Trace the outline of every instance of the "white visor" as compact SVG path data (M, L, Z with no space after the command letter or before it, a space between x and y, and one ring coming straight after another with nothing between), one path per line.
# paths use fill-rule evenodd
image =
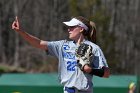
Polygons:
M87 32L88 28L84 23L83 23L75 18L71 19L71 20L67 22L62 22L68 26L78 26L83 27Z

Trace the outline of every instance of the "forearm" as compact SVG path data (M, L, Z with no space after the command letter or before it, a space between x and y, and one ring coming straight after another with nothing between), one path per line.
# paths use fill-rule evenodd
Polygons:
M40 39L29 34L28 33L21 30L20 27L17 15L15 19L15 20L12 25L12 29L19 33L23 38L33 46L44 50L47 50L47 41L40 40Z
M24 31L17 30L18 33L28 42L33 46L38 48L39 46L40 48L40 44L41 40L38 38L31 35Z
M106 67L102 67L101 69L95 69L93 68L90 73L90 74L95 75L101 77L103 77L108 78L110 75L110 69Z
M108 78L110 75L110 69L107 67L103 67L99 69L97 69L93 68L88 65L85 65L84 68L84 72L88 73L92 75L95 75L101 77Z

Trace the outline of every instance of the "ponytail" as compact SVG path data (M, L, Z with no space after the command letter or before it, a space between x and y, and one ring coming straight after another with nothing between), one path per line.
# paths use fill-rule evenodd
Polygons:
M96 43L96 27L94 22L92 21L90 21L90 27L88 28L90 28L88 32L89 32L87 35L87 39L92 42L95 43Z
M82 32L85 37L90 41L94 43L96 43L96 27L94 22L93 21L89 21L89 20L81 16L77 16L79 17L74 17L77 19L82 22L89 28L88 31L85 30Z
M89 29L90 30L86 31L83 32L84 36L86 36L88 40L96 44L96 27L94 22L92 21L88 22L90 23L88 27Z

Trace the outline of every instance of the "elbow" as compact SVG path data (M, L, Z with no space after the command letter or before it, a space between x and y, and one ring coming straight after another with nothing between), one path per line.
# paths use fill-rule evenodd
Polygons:
M104 69L104 73L103 77L105 78L109 78L110 74L110 69L106 67Z

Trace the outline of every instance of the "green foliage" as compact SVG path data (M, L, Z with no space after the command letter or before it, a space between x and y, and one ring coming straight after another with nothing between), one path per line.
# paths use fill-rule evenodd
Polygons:
M69 3L70 8L70 12L72 16L80 16L78 15L85 16L87 14L88 17L90 13L91 16L92 12L92 10L94 3L95 5L95 0L70 0Z
M78 11L77 6L77 0L70 0L69 4L70 2L70 10L72 15L73 13L73 17L74 16L78 15L78 13L77 9Z
M78 16L80 15L86 17L90 20L93 21L105 30L109 29L108 28L109 23L110 21L110 17L111 19L110 15L107 15L105 8L102 6L101 1L102 0L70 0L69 4L70 8L71 16ZM97 27L98 29L98 26Z

